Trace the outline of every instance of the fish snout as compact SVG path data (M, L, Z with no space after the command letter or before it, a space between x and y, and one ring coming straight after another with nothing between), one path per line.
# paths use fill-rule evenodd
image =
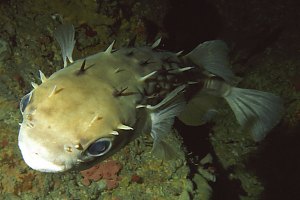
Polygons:
M26 164L31 168L38 171L45 172L62 172L67 170L71 168L73 163L68 160L69 159L64 159L62 155L57 155L57 153L53 152L42 143L38 142L36 142L33 138L29 137L25 130L21 128L19 133L18 144L21 151L22 156Z

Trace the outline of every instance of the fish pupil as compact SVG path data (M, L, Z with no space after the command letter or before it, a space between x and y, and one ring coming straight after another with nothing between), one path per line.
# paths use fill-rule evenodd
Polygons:
M89 146L87 150L89 155L94 156L100 156L108 152L108 151L111 147L111 141L107 139L102 139L98 140Z

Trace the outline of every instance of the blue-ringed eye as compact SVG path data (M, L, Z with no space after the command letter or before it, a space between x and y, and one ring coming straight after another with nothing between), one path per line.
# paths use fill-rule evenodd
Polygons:
M112 143L111 139L109 138L101 138L90 145L87 150L87 154L90 156L101 156L105 154L111 149Z
M26 107L30 101L31 100L32 92L31 92L27 94L23 97L22 98L20 102L20 109L21 113L23 113Z

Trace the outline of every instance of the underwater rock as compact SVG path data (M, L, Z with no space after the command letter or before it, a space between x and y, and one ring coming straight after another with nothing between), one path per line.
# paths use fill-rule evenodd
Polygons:
M4 40L0 38L0 61L4 61L3 60L8 58L11 54L11 49L8 43Z

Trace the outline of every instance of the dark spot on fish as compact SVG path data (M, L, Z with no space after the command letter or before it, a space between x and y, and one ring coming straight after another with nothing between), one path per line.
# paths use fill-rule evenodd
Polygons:
M151 58L146 59L148 60L142 61L140 63L141 66L145 66L149 64L156 63L153 61L151 62L150 60Z
M84 60L80 68L75 74L78 76L83 75L87 70L95 65L96 64L88 65L90 66L86 67L86 60Z
M77 72L76 75L82 75L85 71L86 70L85 67L86 60L85 58L80 68Z
M114 97L127 96L138 94L135 92L124 92L129 88L127 87L121 89L120 90L116 89L114 90L113 95Z

